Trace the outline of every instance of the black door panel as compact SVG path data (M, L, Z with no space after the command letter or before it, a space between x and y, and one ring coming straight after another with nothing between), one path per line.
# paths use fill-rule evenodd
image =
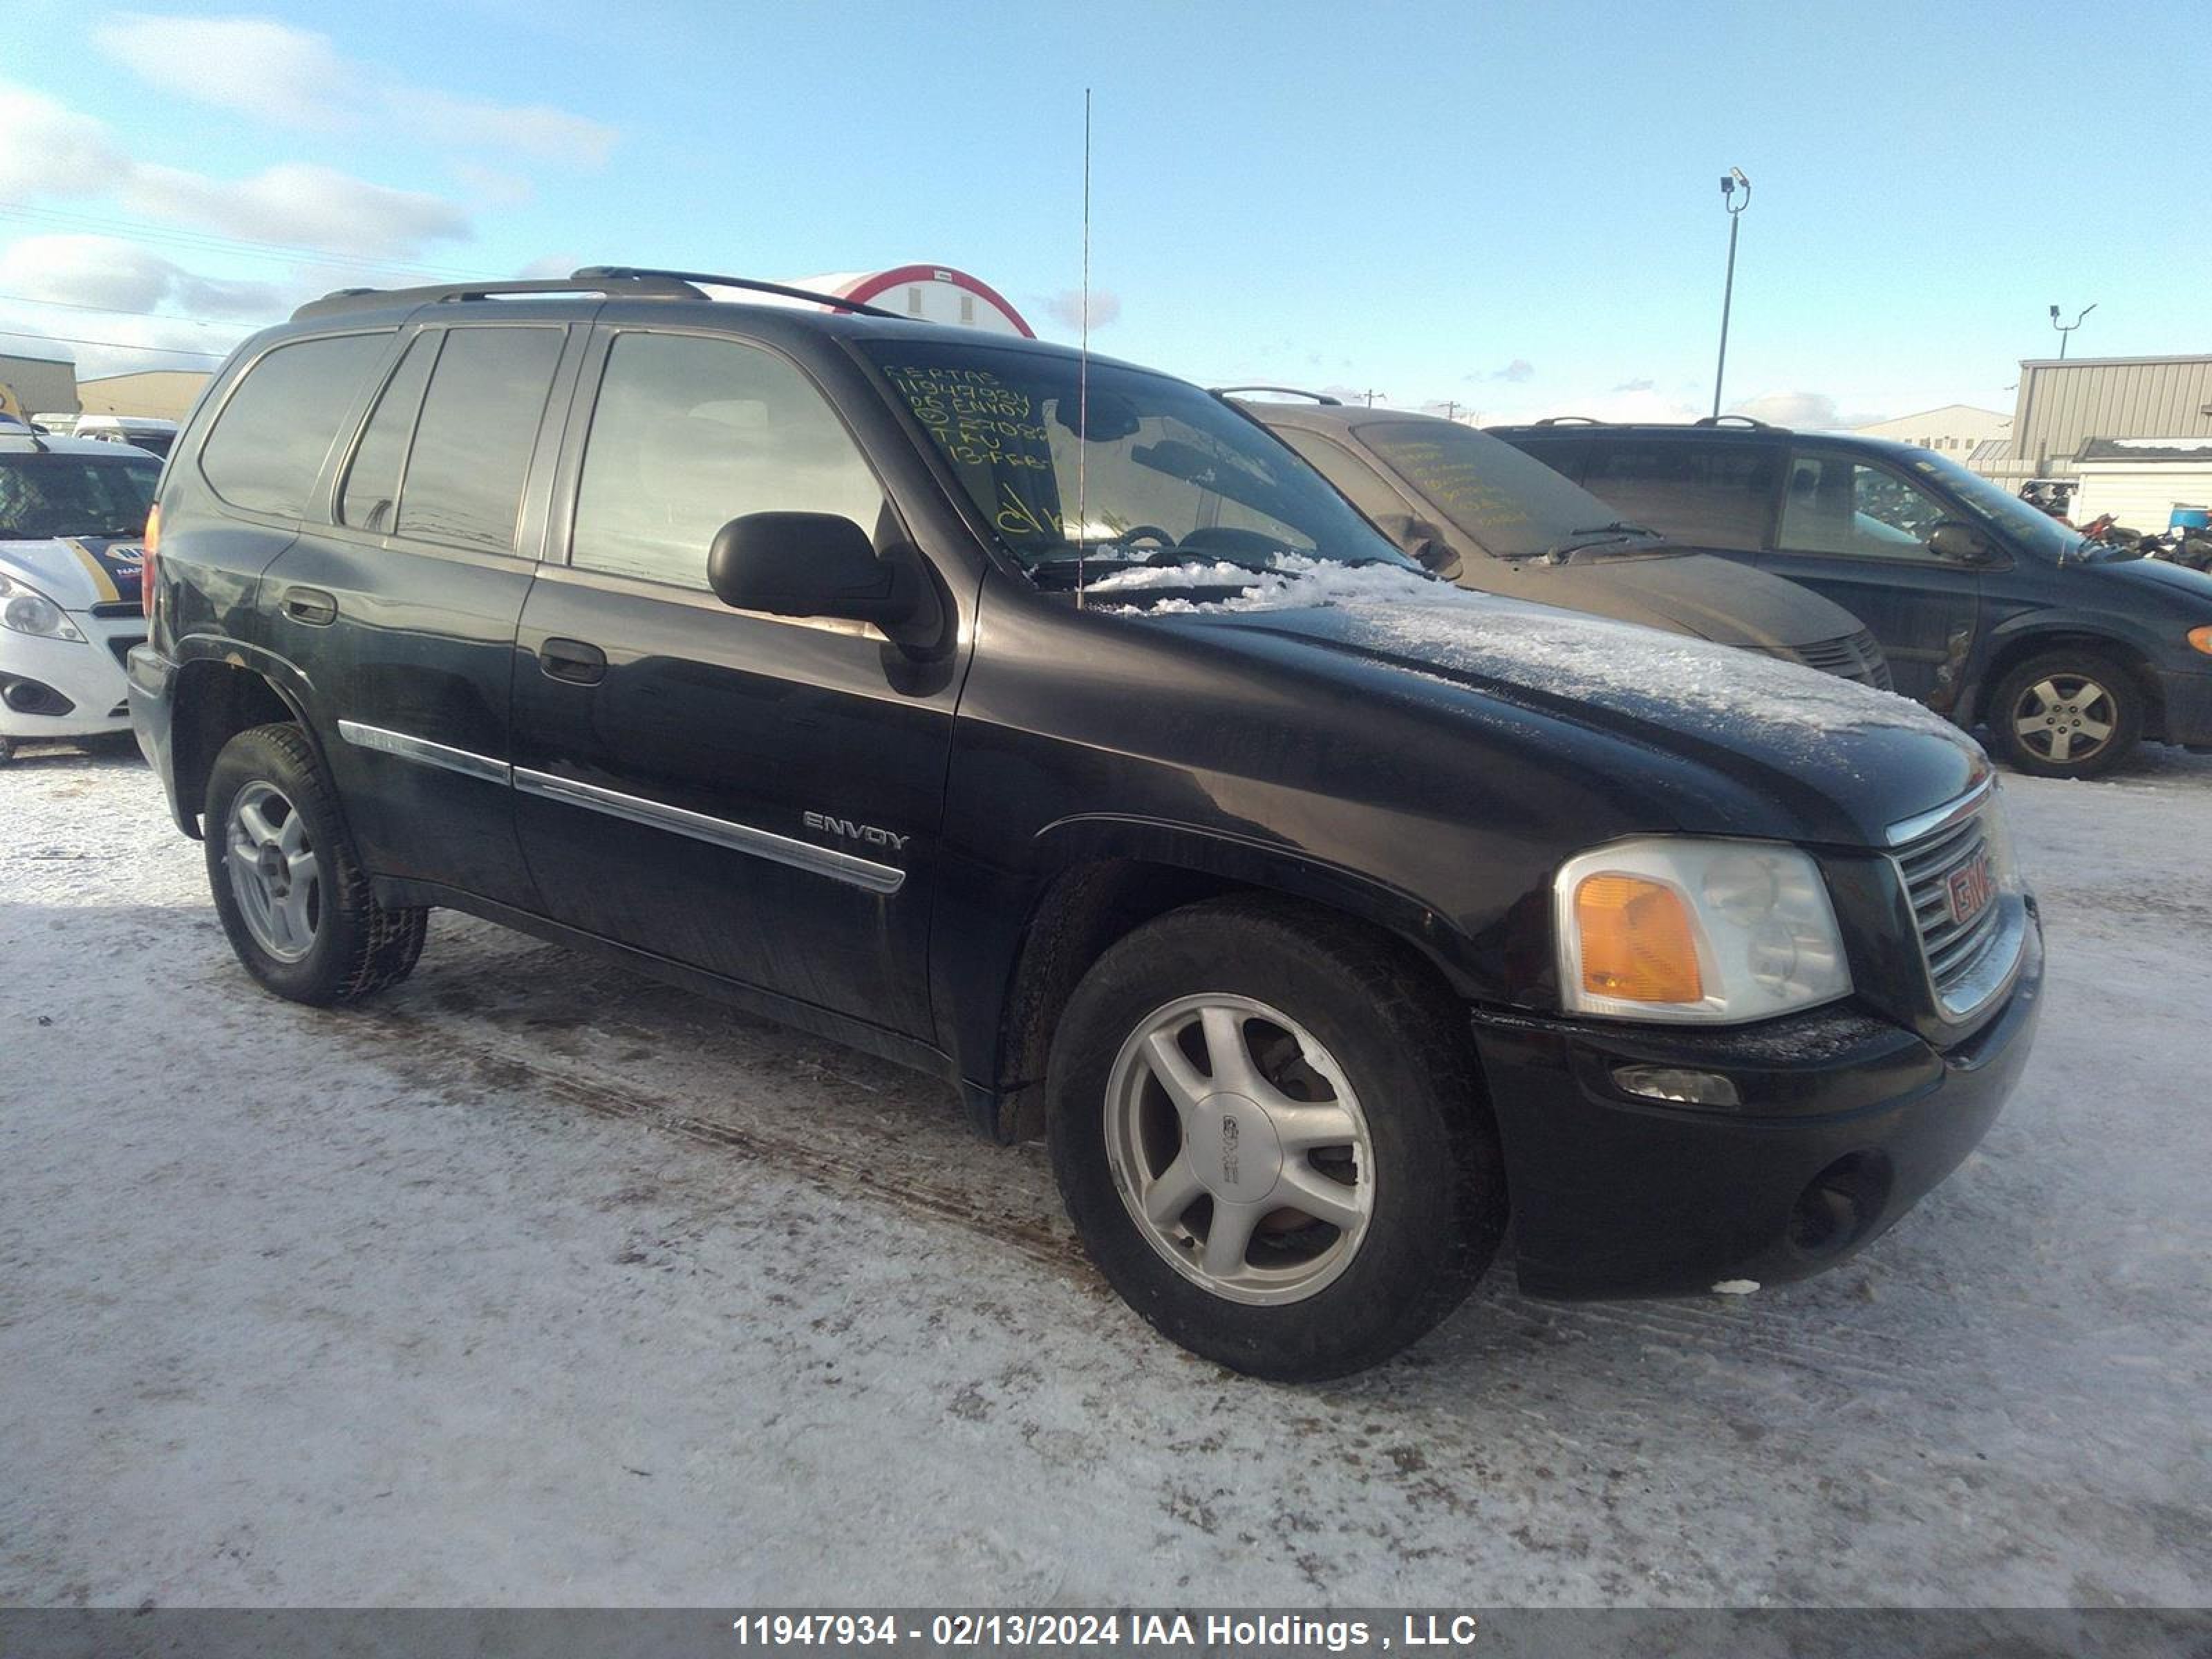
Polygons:
M951 665L918 667L870 630L774 620L732 611L711 597L550 567L530 594L518 641L515 706L518 827L530 866L556 919L659 954L914 1036L929 1034L925 969L928 907L951 740ZM607 659L601 679L585 684L543 671L549 644L592 639Z

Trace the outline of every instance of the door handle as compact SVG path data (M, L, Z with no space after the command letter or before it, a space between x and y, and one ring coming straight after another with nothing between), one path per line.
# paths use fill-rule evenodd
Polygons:
M283 602L285 614L295 620L311 626L327 626L336 620L338 605L332 595L321 590L295 586L287 590Z
M597 684L603 679L608 663L604 651L586 642L556 637L545 640L538 653L543 672L549 678L575 684Z

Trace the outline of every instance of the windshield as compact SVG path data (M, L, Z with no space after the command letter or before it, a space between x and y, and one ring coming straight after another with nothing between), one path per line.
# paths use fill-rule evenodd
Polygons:
M1530 556L1597 541L1617 543L1651 538L1612 529L1620 514L1549 466L1496 438L1469 428L1434 419L1362 425L1358 435L1424 497L1437 514L1489 555L1509 558Z
M1941 485L1975 518L2003 533L2011 543L2054 562L2080 555L2086 544L2081 535L1991 481L1972 472L1949 458L1921 453L1909 462L1913 471Z
M868 353L932 439L1003 546L1040 586L1073 589L1079 556L1091 577L1125 566L1276 568L1283 557L1348 564L1385 563L1419 571L1301 459L1256 425L1194 386L1159 375L1094 362L1088 369L1087 417L1078 416L1078 362L1035 352L960 344L870 344Z
M112 459L33 453L0 455L0 540L35 540L60 537L133 538L143 535L161 468L151 458L120 456Z

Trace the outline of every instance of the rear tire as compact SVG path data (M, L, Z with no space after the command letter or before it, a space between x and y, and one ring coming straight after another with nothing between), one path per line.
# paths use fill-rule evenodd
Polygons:
M1425 1334L1466 1297L1494 1257L1508 1212L1498 1142L1458 1005L1386 939L1327 914L1240 897L1193 906L1146 925L1110 948L1079 985L1059 1025L1048 1071L1048 1137L1055 1175L1073 1222L1099 1269L1141 1316L1180 1346L1241 1372L1285 1382L1325 1379L1372 1366Z
M426 935L427 909L380 906L351 848L334 794L313 749L298 726L280 723L252 729L230 739L214 763L205 793L203 831L211 891L222 926L241 963L265 988L291 1000L317 1006L347 1001L387 988L406 978L419 957Z
M2104 775L2125 760L2136 746L2143 726L2144 698L2133 676L2122 664L2093 649L2064 647L2033 655L2007 672L1991 694L1985 717L1999 757L2024 775L2051 778L2088 778Z

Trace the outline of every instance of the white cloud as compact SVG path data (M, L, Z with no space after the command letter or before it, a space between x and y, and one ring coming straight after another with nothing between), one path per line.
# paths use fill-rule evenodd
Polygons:
M514 152L571 165L602 165L617 134L605 124L547 106L506 106L409 85L376 67L342 56L327 36L266 18L243 16L188 17L124 13L94 31L94 45L153 86L186 99L293 130L335 132L397 125L453 148Z
M1776 425L1806 429L1842 429L1874 423L1887 417L1879 413L1844 413L1833 395L1805 392L1766 392L1731 404L1729 410Z
M174 303L195 313L233 316L258 322L270 320L288 304L276 284L204 277L191 272L138 245L104 236L69 234L24 237L0 250L0 290L29 299L126 311L149 311L164 303Z
M330 252L374 257L402 257L432 241L465 239L471 234L468 216L453 204L429 194L394 190L315 165L285 162L243 180L220 180L175 168L149 165L137 166L118 193L126 206L147 217L215 231L231 239L306 245Z
M1084 299L1081 290L1065 290L1053 296L1047 303L1048 314L1070 330L1080 329L1083 321ZM1123 305L1119 295L1111 290L1093 289L1089 295L1089 325L1094 330L1108 326L1119 320Z
M354 120L347 66L326 38L268 20L247 17L185 17L122 14L93 30L93 45L151 85L184 98L293 128L313 131L335 131Z
M16 201L94 194L104 191L131 170L131 161L98 119L68 108L44 94L20 86L0 82L0 198Z
M1663 393L1645 384L1602 393L1587 394L1564 394L1540 402L1482 411L1484 425L1522 423L1547 417L1578 416L1602 421L1675 422L1691 421L1707 411L1686 400Z

